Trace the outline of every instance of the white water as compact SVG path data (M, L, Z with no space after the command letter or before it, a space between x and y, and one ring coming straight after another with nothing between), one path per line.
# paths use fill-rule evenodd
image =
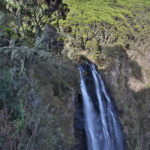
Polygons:
M96 70L94 65L92 64L88 64L87 62L87 65L79 67L81 80L81 89L83 100L84 117L85 121L85 128L86 136L87 140L88 150L124 150L124 140L123 136L117 116L115 110L108 93L106 89L103 81L100 75Z

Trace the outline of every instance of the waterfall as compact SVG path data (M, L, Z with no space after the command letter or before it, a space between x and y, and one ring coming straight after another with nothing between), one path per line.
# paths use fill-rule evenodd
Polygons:
M125 150L125 144L119 121L116 113L115 108L107 91L103 81L100 74L96 70L94 65L92 64L87 63L86 65L83 65L79 67L81 82L81 89L83 101L83 106L85 125L84 124L86 134L88 150Z

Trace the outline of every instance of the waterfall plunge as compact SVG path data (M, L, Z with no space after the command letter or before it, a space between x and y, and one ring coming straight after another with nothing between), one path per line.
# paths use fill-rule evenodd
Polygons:
M118 121L114 106L110 98L106 89L103 81L100 75L96 70L94 65L90 64L86 63L88 64L79 67L81 80L81 88L83 100L84 117L85 121L85 129L88 147L88 150L125 150L124 138L121 130L119 121Z

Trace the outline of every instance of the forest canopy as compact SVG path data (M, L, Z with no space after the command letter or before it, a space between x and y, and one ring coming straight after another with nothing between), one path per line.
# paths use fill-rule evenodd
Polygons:
M58 26L58 20L61 19L65 19L68 11L68 8L66 4L62 3L62 0L1 0L0 7L1 13L4 12L7 17L9 17L8 21L6 22L9 22L9 26L13 29L18 36L38 36L42 28L46 23L50 23L54 22L54 24Z

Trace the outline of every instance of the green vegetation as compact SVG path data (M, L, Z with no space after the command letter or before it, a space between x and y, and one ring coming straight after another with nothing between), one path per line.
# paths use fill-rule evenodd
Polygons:
M62 19L60 22L62 27L70 30L72 35L76 40L79 44L82 49L85 47L87 41L91 40L94 36L98 42L103 45L119 44L124 46L128 45L128 47L131 43L136 41L144 36L144 29L148 31L149 30L148 19L150 15L149 9L150 7L150 1L148 0L64 0L65 3L67 3L69 8L70 8L70 12L68 14L67 19L63 21Z
M10 22L8 26L12 28L19 37L30 37L34 38L35 35L36 37L40 35L41 31L45 24L55 22L55 23L58 27L58 20L61 19L65 19L66 15L66 13L68 10L65 4L64 5L61 1L57 1L53 2L53 1L40 0L34 1L36 0L19 0L21 1L15 0L11 0L5 1L7 0L2 0L2 4L1 2L0 7L4 9L1 9L0 14L6 12L7 10L7 17L10 16L11 16ZM5 24L2 25L6 26Z
M12 80L11 79L10 71L7 67L1 72L0 83L0 123L0 136L1 134L0 141L0 148L1 148L6 144L8 148L8 149L12 149L12 145L14 146L20 136L24 136L23 135L20 130L24 130L25 122L25 118L24 103L22 99L17 94L17 93L14 88L14 84Z
M32 150L42 149L47 150L51 149L54 150L63 149L70 150L77 142L74 137L74 134L72 130L73 126L74 112L73 107L70 101L73 97L74 93L74 87L79 84L76 78L76 69L69 63L65 62L62 58L58 57L52 58L48 56L49 52L44 52L44 50L30 49L25 46L23 47L4 47L0 48L0 75L1 73L0 82L0 149L6 148L10 150L14 148L14 150L27 150L34 149Z
M20 115L20 102L16 97L14 92L10 87L10 83L7 81L3 79L0 79L0 90L1 88L0 93L0 109L4 109L2 108L7 107L8 111L12 113L11 115L11 119L15 120L16 119L21 118L19 117Z
M63 149L68 150L73 149L77 143L74 134L74 105L73 107L74 100L79 91L78 70L74 68L78 63L73 60L74 67L67 57L81 61L82 57L95 63L101 71L103 70L110 89L114 90L113 95L123 114L122 120L130 150L131 149L141 150L140 145L146 149L149 145L148 140L143 138L148 137L148 119L149 93L150 82L145 79L147 89L137 93L131 90L128 83L131 74L139 81L143 73L139 73L141 69L145 67L145 73L149 79L148 56L149 45L150 35L150 0L72 0L54 1L56 7L53 10L45 0L19 0L0 0L0 75L0 149L28 150L33 149L54 150ZM41 32L46 23L56 27L60 27L60 35L55 33L45 34L50 30L45 29L43 37ZM132 58L128 59L127 49ZM139 62L131 63L133 58ZM55 2L60 2L59 8ZM144 57L147 61L142 62ZM67 16L68 7L70 11ZM64 56L62 59L61 54Z
M88 24L92 24L95 22L100 23L107 22L108 24L117 25L119 21L120 20L121 20L127 23L126 20L126 16L133 18L135 13L142 8L144 7L142 6L150 6L150 1L148 0L117 0L117 2L115 2L112 0L64 0L65 3L67 3L71 10L65 22L71 25L75 25L84 24L82 25Z
M3 32L4 36L9 37L14 39L19 37L18 36L13 30L11 27L0 26L1 31Z

